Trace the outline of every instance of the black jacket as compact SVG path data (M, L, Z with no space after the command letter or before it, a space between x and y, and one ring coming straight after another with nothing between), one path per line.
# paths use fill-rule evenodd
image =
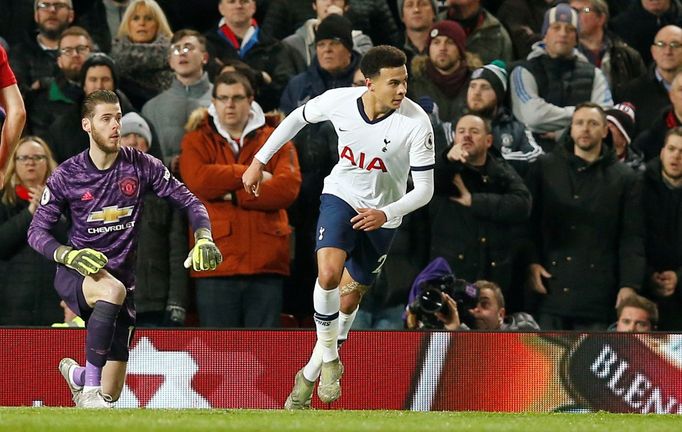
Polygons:
M654 39L657 32L663 27L670 25L682 26L682 3L678 0L670 0L671 6L669 11L660 16L653 15L644 9L640 1L633 1L629 8L611 21L610 25L614 32L620 36L625 42L639 52L647 65L652 62L650 47Z
M9 61L17 80L18 85L23 95L27 95L31 90L32 84L36 81L40 81L40 88L48 88L58 72L57 60L58 50L44 50L38 43L35 36L11 47L9 54Z
M666 133L671 129L682 125L672 109L666 109L660 113L651 126L638 135L632 145L636 150L642 153L645 162L658 157L663 146Z
M531 244L530 262L541 264L553 277L544 283L549 291L540 304L540 312L566 317L608 321L614 318L614 306L618 290L623 287L640 288L645 266L642 217L640 209L641 201L641 180L631 168L618 162L610 145L604 144L601 157L590 164L573 154L574 143L570 136L566 136L552 153L541 156L531 167L527 181L534 201L529 229Z
M430 240L430 259L441 256L447 260L456 276L472 282L481 279L495 281L507 294L511 289L511 285L516 239L514 233L529 216L531 207L531 196L522 179L509 164L488 154L486 163L481 169L449 161L445 156L447 149L436 148L435 193L429 207L431 229ZM460 194L452 183L455 173L460 174L464 183L472 195L472 206L466 207L453 201L449 198Z
M657 300L660 316L658 330L682 331L682 294L680 290L682 278L682 189L672 189L663 182L661 172L662 166L659 157L649 161L644 177L643 194L643 210L646 232L646 247L647 269L644 282L649 282L653 272L675 271L678 278L678 284L673 295L669 297Z
M164 311L168 305L173 305L187 308L189 275L187 270L183 267L183 263L189 251L187 222L181 212L173 208L167 201L153 194L149 194L144 197L144 207L139 227L139 234L137 251L135 301L136 309L139 313Z
M0 202L0 305L0 325L49 325L56 322L63 322L64 316L59 304L60 300L54 288L54 278L56 264L31 248L27 242L27 232L32 219L27 202L21 200L12 206ZM66 223L64 219L51 231L61 243L66 243Z
M664 86L656 77L654 66L650 66L647 74L633 80L626 84L616 93L615 98L616 102L630 102L635 106L636 112L636 124L637 134L652 126L659 115L663 110L668 108L670 104L668 93Z
M296 70L305 70L301 57L290 48L261 31L258 36L260 40L246 54L243 58L240 58L238 51L219 33L219 29L216 27L206 33L207 47L210 57L208 72L213 79L220 68L220 62L229 59L241 60L259 73L263 71L267 72L272 79L271 83L260 88L256 96L256 100L265 112L278 108L281 95L290 78L295 75Z

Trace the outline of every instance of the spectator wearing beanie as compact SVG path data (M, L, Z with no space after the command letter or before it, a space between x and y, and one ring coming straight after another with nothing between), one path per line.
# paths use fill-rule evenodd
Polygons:
M672 80L668 94L668 98L671 104L660 112L652 123L650 127L637 136L632 145L642 153L646 162L658 156L663 146L665 134L671 129L682 126L682 72L678 72Z
M406 53L408 68L412 60L416 55L427 55L429 32L436 19L438 7L435 0L398 0L397 7L400 18L405 27L404 43L401 49Z
M507 88L507 76L506 65L501 60L497 60L476 70L472 73L467 92L467 111L490 119L492 128L493 141L490 152L507 160L523 178L530 164L543 152L526 126L515 118L509 109L504 106ZM452 135L454 140L454 130Z
M315 37L315 54L311 64L306 71L293 77L284 89L280 103L280 110L288 115L292 111L310 99L319 95L330 89L340 87L347 87L352 85L354 72L359 66L361 55L353 49L352 29L350 21L341 15L330 14L319 24Z
M644 158L640 151L631 145L635 129L635 107L628 102L623 102L606 111L608 125L614 149L618 160L638 171L645 170Z
M546 11L542 28L543 40L534 44L529 57L512 70L510 83L513 114L535 134L536 139L546 152L553 149L560 134L570 123L576 104L589 101L608 108L613 105L612 96L606 79L603 73L593 65L576 49L579 23L578 13L567 4L561 4Z
M182 265L189 251L187 239L187 225L182 214L175 209L164 199L150 192L144 196L144 206L139 225L138 249L136 267L136 283L135 302L137 315L135 324L139 327L175 327L184 325L188 300L189 273ZM154 140L149 123L141 116L134 112L129 112L121 118L121 146L134 148L142 152L160 158L159 143Z
M466 50L479 56L485 64L499 58L506 62L510 62L514 59L512 43L509 34L496 17L482 7L481 0L466 1L464 5L459 4L455 5L451 0L449 7L439 14L439 19L456 21L462 27L466 35Z
M325 8L317 4L322 2L313 1L312 4L317 17L309 19L292 34L282 40L282 43L289 46L294 50L299 53L304 60L306 67L311 65L316 54L316 44L320 39L317 35L322 22L328 18L334 15L343 17L344 13L349 8L346 1L343 9L333 4ZM339 34L339 32L345 32L345 27L348 26L350 30L350 46L349 50L354 50L363 55L373 46L372 40L360 30L353 30L350 21L343 22L339 20L335 19L326 23L323 33L331 31L335 34Z
M466 43L466 36L460 25L453 21L442 21L433 25L429 33L428 44L428 55L418 56L413 59L411 67L412 75L408 88L408 96L415 101L424 96L430 97L438 107L439 118L444 122L456 120L462 113L466 105L466 91L470 75L472 70L482 65L479 59L465 51Z

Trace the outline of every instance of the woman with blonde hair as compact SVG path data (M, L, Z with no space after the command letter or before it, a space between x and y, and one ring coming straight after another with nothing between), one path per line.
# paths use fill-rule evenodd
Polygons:
M59 305L59 298L53 287L53 282L56 265L28 246L27 239L27 232L35 211L40 204L41 197L45 191L45 184L48 177L57 166L47 143L37 136L27 136L20 140L10 158L4 180L0 202L0 305L0 325L48 325L63 320L63 312ZM66 241L66 222L57 226L54 233L56 237Z
M168 63L168 58L172 33L164 12L155 0L134 0L128 6L123 16L116 38L113 42L111 56L115 61L120 74L121 83L119 87L129 98L136 109L140 110L147 101L169 87L174 77Z

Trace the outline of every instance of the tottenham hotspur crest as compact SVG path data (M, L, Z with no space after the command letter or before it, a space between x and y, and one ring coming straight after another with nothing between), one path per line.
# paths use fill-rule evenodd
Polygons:
M323 240L324 234L326 230L324 227L320 227L319 232L318 240Z

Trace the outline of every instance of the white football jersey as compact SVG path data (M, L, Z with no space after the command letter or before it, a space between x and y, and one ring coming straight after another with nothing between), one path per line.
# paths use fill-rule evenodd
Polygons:
M428 116L419 105L406 97L398 109L374 121L367 118L361 97L368 89L364 87L360 88L349 87L329 90L306 103L303 109L303 117L309 124L329 120L333 123L338 139L339 162L325 179L323 193L337 195L355 209L362 208L379 209L398 200L405 195L410 170L432 170L435 164L433 131ZM384 228L396 228L401 224L401 217L386 222Z

